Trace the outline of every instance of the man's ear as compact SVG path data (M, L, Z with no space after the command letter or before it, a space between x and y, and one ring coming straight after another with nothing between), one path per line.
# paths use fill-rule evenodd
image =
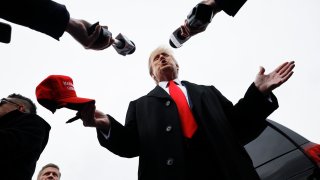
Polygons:
M157 82L156 76L154 75L152 75L152 78Z
M151 76L156 83L158 83L158 82L155 75L153 73Z
M24 106L23 107L22 105L18 107L18 110L21 112L25 112L23 113L27 112L27 111Z

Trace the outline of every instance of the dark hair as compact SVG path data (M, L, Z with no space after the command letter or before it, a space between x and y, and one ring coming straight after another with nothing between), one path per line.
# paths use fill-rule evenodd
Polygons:
M19 94L14 93L12 94L11 94L7 97L12 98L23 100L22 101L26 106L27 109L28 107L29 113L34 114L38 113L36 112L37 108L34 102L30 99L26 97Z

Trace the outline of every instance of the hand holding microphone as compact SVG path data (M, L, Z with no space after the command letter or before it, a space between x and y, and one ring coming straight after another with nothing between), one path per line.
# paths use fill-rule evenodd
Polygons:
M120 54L126 57L126 55L134 53L135 49L135 44L125 36L123 34L119 33L113 41L113 43L112 45L119 55ZM107 38L112 38L112 33L105 27L101 26L101 29L100 34L97 40L97 42L102 41ZM93 33L96 27L99 23L100 22L98 22L94 24L88 29L88 33L89 35Z
M177 48L181 47L184 43L192 37L192 36L204 31L207 27L216 13L220 11L220 8L215 5L216 4L211 4L211 5L199 3L198 5L194 7L188 15L186 20L185 21L184 25L183 25L175 30L170 37L169 43L173 48Z

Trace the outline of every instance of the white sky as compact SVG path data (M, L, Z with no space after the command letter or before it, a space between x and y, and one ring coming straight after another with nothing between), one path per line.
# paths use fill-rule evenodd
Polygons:
M320 20L320 0L249 0L234 18L226 15L224 12L217 14L205 32L192 38L182 47L174 51L180 66L180 79L188 80L199 84L214 85L230 100L235 103L243 96L246 90L253 81L260 65L265 66L267 74L283 62L289 60L294 60L296 64L295 73L289 81L274 92L278 98L280 106L269 118L274 120L301 134L309 140L320 143L319 125L320 89L319 81L320 73ZM168 45L169 36L184 20L191 9L199 1L171 0L140 0L136 1L128 0L116 1L94 0L80 1L74 0L57 1L66 5L72 17L108 25L114 36L121 32L133 41L136 45L136 52L131 55L125 56L118 55L112 47L103 51L86 50L72 38L69 34L65 33L59 42L45 35L11 23L13 29L11 44L0 44L1 60L2 64L0 74L2 84L0 96L4 97L14 92L27 96L36 102L35 88L43 79L52 74L60 74L72 77L78 96L96 99L97 109L104 111L123 123L129 102L149 92L155 85L148 73L147 60L151 51L160 45ZM62 174L62 179L95 180L107 179L118 180L137 180L137 158L131 159L120 158L99 145L94 128L84 128L80 120L68 125L64 122L74 116L76 112L68 109L60 109L54 114L38 104L38 114L48 121L52 127L49 142L38 163L35 177L42 166L50 162L58 164L61 168Z

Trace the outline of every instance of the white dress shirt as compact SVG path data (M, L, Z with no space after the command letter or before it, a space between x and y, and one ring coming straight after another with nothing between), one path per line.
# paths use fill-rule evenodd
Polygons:
M185 96L187 100L189 107L190 105L188 95L186 88L184 87L179 79L174 79L174 81L180 89L181 89ZM169 91L168 84L169 81L160 81L158 85L162 88L170 95Z

